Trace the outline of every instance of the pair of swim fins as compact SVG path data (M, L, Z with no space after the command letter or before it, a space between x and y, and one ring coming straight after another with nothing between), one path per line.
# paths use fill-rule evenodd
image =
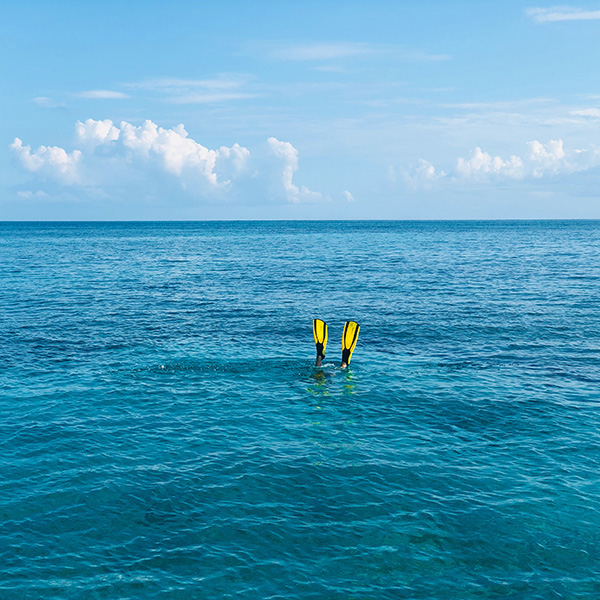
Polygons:
M350 362L352 354L356 345L360 328L359 324L353 321L347 321L345 324L342 339L342 365L347 366ZM325 356L325 350L327 342L327 324L323 321L319 319L313 319L313 333L317 351L317 358L318 364Z

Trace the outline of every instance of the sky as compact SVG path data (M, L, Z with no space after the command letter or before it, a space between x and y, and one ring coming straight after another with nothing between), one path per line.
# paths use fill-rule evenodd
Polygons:
M0 220L379 219L499 219L600 218L600 2L559 5L541 2L363 0L141 1L116 2L4 0L0 24Z

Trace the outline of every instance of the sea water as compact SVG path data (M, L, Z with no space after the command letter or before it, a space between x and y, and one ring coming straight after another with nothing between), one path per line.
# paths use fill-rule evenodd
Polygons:
M2 600L55 599L488 599L600 598L600 222L197 222L175 223L3 223L0 228L0 596ZM362 328L349 370L339 370L341 334L345 320L357 320ZM324 367L315 369L311 319L322 318L330 327Z

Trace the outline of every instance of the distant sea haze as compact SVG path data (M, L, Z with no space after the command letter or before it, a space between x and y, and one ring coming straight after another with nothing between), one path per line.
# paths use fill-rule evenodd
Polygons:
M0 598L74 600L271 598L388 600L597 598L600 548L600 221L432 222L301 222L0 223L0 424ZM348 370L339 369L344 321L360 322L360 336ZM322 368L314 367L313 317L328 322L329 339Z

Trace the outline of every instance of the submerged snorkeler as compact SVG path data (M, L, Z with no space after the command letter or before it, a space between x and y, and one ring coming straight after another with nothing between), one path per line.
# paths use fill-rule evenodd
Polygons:
M356 345L360 328L359 324L353 321L347 321L345 324L342 339L342 357L341 368L345 368L349 365L352 354ZM327 342L327 324L323 321L319 319L313 319L313 333L317 354L315 366L320 367L325 356L325 350Z

